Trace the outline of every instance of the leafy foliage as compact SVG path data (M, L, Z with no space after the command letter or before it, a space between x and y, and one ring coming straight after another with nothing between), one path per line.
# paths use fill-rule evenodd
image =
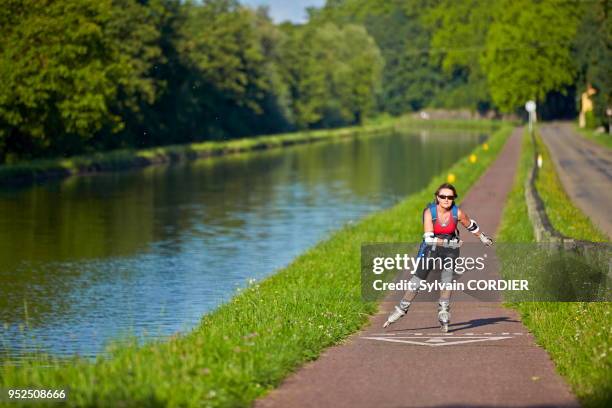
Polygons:
M558 90L572 83L574 76L574 68L571 56L571 47L578 25L577 9L570 2L555 0L545 0L540 2L503 0L498 3L499 11L487 34L486 49L481 61L486 73L487 80L493 101L502 110L510 112L531 99L542 101L550 91Z
M291 108L296 124L299 128L338 126L345 123L359 123L373 111L373 97L379 87L379 81L382 62L378 48L362 27L350 24L341 29L332 23L326 23L322 26L285 27L286 37L281 48L281 54L284 65L283 75L288 85L292 101Z
M429 58L430 31L423 24L422 19L432 2L428 0L393 1L375 0L348 0L344 1L328 1L325 8L313 16L313 21L332 21L338 24L362 24L374 39L380 50L385 63L382 73L382 87L379 99L379 110L395 114L399 114L412 110L417 110L429 105L434 96L444 89L444 78L438 64Z
M61 147L70 151L73 146L90 138L93 133L107 126L118 131L123 125L122 117L111 110L121 88L126 110L138 96L151 98L155 93L153 81L141 78L148 62L146 58L154 58L157 53L153 50L142 60L134 59L141 50L130 48L135 42L148 43L156 34L146 29L136 33L141 36L136 41L133 35L124 36L117 26L119 11L111 1L29 1L11 0L4 3L0 18L3 34L0 38L0 74L3 80L0 86L0 136L4 148L23 155L35 154L45 148L57 152ZM134 3L125 11L124 18L142 13L142 7ZM138 21L131 22L138 31Z
M145 147L358 124L377 114L397 114L433 107L512 112L520 110L527 99L537 98L544 117L575 115L574 95L591 83L597 90L594 113L597 124L605 124L605 108L611 106L610 47L612 35L608 0L581 2L574 0L466 0L329 0L322 9L309 9L309 23L274 25L265 8L251 9L234 0L97 0L4 0L0 18L0 163L128 147Z
M476 0L461 1L443 0L425 14L424 19L426 25L432 32L431 45L432 51L432 59L439 64L450 79L451 85L449 91L443 95L443 100L438 103L445 107L468 107L482 110L490 107L491 101L484 71L479 61L484 51L484 46L489 28L496 13L495 1L483 2Z
M316 128L360 123L373 113L382 64L378 48L363 28L358 26L338 27L334 25L280 28L272 23L265 9L254 10L243 6L236 0L206 0L202 2L171 0L34 1L8 0L0 12L0 70L3 80L0 86L0 162L132 146L144 147L285 131L297 128Z
M612 4L610 0L599 0L588 5L583 5L583 11L584 15L577 33L574 58L578 66L578 88L582 93L590 83L599 92L594 96L595 104L594 112L598 125L606 125L606 108L612 107L612 76L609 69L612 65L612 16L610 12Z

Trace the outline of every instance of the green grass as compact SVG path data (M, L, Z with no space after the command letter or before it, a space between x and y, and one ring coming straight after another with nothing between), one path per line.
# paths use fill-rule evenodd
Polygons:
M525 302L508 304L520 312L523 322L534 335L538 344L546 349L554 362L558 371L567 381L583 406L589 408L610 406L612 398L612 319L610 303L556 302ZM525 134L521 159L514 186L504 212L498 236L499 242L535 242L524 199L524 182L533 160L533 149L530 138ZM587 236L598 237L600 233L588 222L584 221L585 216L571 203L559 184L553 167L544 165L537 186L538 190L547 206L547 213L556 227L561 219L565 225L564 233L572 232L583 237ZM543 163L551 163L545 155Z
M531 140L527 134L525 134L522 141L521 152L513 187L508 196L507 203L502 212L501 222L497 233L497 237L500 242L535 242L535 237L528 213L527 206L525 199L524 182L531 168L533 161L533 149Z
M431 200L431 192L447 178L445 173L434 178L427 188L385 211L368 216L356 224L346 226L293 261L290 265L264 280L249 287L230 301L204 317L199 326L190 333L142 346L134 344L116 346L107 358L99 358L93 363L76 358L70 361L57 360L40 356L21 365L6 363L0 369L0 387L45 388L70 387L69 406L219 406L230 407L249 406L253 400L279 384L287 375L305 362L316 358L324 348L338 343L360 328L377 309L377 303L362 301L360 291L360 244L371 242L402 242L419 241L422 234L421 213L424 205ZM489 138L487 152L480 146L473 151L480 159L472 165L465 156L448 171L456 175L456 187L463 195L494 160L511 131L511 126L503 125Z
M358 127L291 133L221 141L212 141L181 145L172 145L138 150L134 149L124 149L65 158L38 160L0 166L0 185L5 184L25 183L52 178L64 177L103 171L116 171L156 164L180 161L212 156L216 156L253 150L276 148L286 146L349 137L353 137L390 131L394 128L396 120L381 120L374 124Z
M608 133L598 133L593 130L580 128L577 126L575 126L575 130L581 135L586 138L591 140L598 144L607 148L612 149L612 135Z
M598 229L586 215L573 204L563 188L558 176L549 152L538 133L536 139L538 150L542 156L543 160L543 164L536 182L536 188L546 206L546 212L554 228L566 236L577 239L596 242L607 242L608 240L605 234Z
M609 407L612 400L612 332L610 303L591 303L575 302L561 303L555 302L541 303L520 303L514 307L521 313L523 322L535 336L539 345L546 349L554 362L558 371L566 380L584 407Z

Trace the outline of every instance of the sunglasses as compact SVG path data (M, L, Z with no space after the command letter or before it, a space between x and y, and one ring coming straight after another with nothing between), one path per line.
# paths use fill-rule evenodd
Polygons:
M455 196L451 195L438 195L439 198L442 199L454 200L455 198Z

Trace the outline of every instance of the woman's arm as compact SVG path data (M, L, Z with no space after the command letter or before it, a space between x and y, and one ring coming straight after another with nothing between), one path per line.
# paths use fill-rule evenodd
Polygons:
M458 218L460 222L466 229L469 227L470 223L470 219L468 215L463 210L459 208L458 211Z
M478 225L475 220L471 219L462 209L458 209L458 218L461 224L470 232L481 240L481 242L487 246L491 246L493 244L493 240L482 232L481 233Z

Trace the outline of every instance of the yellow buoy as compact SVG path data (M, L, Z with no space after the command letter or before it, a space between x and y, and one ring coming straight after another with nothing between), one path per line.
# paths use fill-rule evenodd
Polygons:
M447 176L447 182L450 183L454 183L456 179L456 177L453 173L449 173Z
M477 160L477 156L475 154L471 154L469 158L470 163L475 163Z
M488 151L489 147L490 146L486 143L484 143L482 147L483 147L483 150Z

